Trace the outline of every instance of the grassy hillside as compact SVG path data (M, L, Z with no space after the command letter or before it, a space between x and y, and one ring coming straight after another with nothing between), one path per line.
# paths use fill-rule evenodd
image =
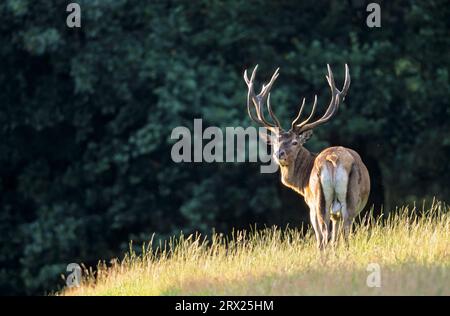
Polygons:
M442 203L433 203L428 210L400 208L384 221L367 216L356 225L348 246L341 244L334 248L330 247L322 252L317 250L311 229L305 236L296 229L271 228L251 233L245 231L235 232L229 239L217 234L209 239L196 235L178 237L152 252L150 245L144 246L144 255L138 256L131 251L120 263L108 268L100 263L97 275L85 272L83 284L77 288L66 289L58 294L65 295L314 295L319 294L332 295L336 294L351 295L399 295L404 294L427 295L450 295L450 208ZM366 269L371 262L380 266L381 287L368 287L366 281L371 272Z

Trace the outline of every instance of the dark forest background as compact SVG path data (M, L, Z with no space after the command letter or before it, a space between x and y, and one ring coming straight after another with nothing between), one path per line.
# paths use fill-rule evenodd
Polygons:
M273 89L272 102L276 111L286 125L295 115L303 95L310 101L317 92L321 115L330 97L325 77L327 63L332 64L338 85L342 84L344 63L349 63L352 81L348 96L334 120L317 130L306 146L315 152L333 144L347 146L358 151L369 168L372 180L371 204L380 213L382 204L386 213L397 205L435 197L448 201L450 190L450 126L449 122L450 6L447 0L419 1L381 1L381 28L367 28L366 1L223 1L187 1L79 0L82 16L80 30L66 27L66 1L2 0L0 7L0 294L43 294L64 284L60 276L71 261L95 266L97 260L121 256L132 239L137 246L156 233L156 238L164 238L181 232L229 232L232 227L247 228L254 224L298 226L307 219L307 210L302 198L281 185L278 174L260 174L258 163L174 163L171 159L171 130L178 125L192 128L194 118L202 118L204 126L248 126L252 124L246 113L246 86L242 78L244 69L260 64L259 79L267 79L276 67L281 67L281 75Z

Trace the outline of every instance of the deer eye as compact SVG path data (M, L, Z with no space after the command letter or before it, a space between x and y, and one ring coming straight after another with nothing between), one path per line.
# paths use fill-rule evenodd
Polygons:
M293 140L291 144L295 146L298 145L298 141L297 140Z

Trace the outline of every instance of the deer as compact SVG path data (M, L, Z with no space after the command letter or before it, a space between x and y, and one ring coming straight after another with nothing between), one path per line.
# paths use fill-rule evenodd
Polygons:
M268 84L263 84L260 93L256 95L254 89L254 81L258 65L256 65L249 80L246 69L244 73L244 79L248 87L247 102L247 111L250 118L267 129L270 133L261 135L272 147L273 158L280 169L282 184L301 195L309 208L309 216L314 232L318 249L324 249L331 240L332 244L336 245L341 233L347 243L353 221L366 205L370 191L370 180L369 173L360 156L356 151L340 146L326 148L317 154L311 152L303 146L312 135L313 129L331 120L337 113L340 102L344 100L350 85L349 65L345 64L345 78L342 90L337 89L331 67L327 65L328 73L325 77L331 89L331 100L325 112L319 119L311 121L315 113L317 101L316 93L310 114L300 122L305 104L304 97L297 115L292 122L289 130L284 130L272 109L270 102L270 91L279 74L279 68L275 70ZM267 120L263 110L266 105L271 121Z

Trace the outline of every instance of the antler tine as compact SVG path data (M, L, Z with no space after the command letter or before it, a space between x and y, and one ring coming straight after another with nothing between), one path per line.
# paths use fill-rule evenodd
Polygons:
M279 74L279 67L274 73L271 79L267 85L263 84L261 91L258 95L255 95L254 88L254 81L258 64L253 71L250 80L248 77L247 70L244 71L244 79L248 87L247 104L247 110L249 115L252 120L262 125L268 129L274 131L279 128L282 128L279 121L273 112L270 105L270 94L269 92L273 84L277 78ZM271 117L275 123L275 125L267 121L264 115L262 107L265 102L267 102L267 106ZM256 118L253 114L250 108L251 102L254 105L256 113Z
M345 79L342 91L341 90L342 100L344 100L349 88L351 81L350 75L349 73L349 69L347 64L345 64Z
M257 97L258 99L259 97L259 118L267 124L273 125L266 120L263 110L261 108L264 102L266 102L269 113L270 116L275 123L275 127L281 128L281 125L278 119L272 110L270 103L270 92L269 92L273 84L278 77L279 75L279 68L277 68L273 74L268 84L263 84L261 91Z
M267 96L266 94L271 88L276 79L278 78L279 74L279 68L277 68L273 74L268 84L267 85L263 84L263 86L259 95L265 97Z
M344 83L343 88L341 91L336 88L333 74L331 69L329 65L327 64L328 71L329 75L327 76L326 77L332 91L335 91L335 93L332 93L332 99L328 108L326 112L321 119L328 119L332 117L335 113L338 110L340 101L345 99L345 97L350 85L350 80L349 69L347 64L345 64L345 79ZM335 102L335 106L331 106L331 102Z
M334 76L330 66L327 64L328 73L328 77L326 74L326 78L330 87L332 94L332 98L328 107L324 115L323 115L321 119L327 118L331 113L331 115L333 114L335 110L337 110L339 103L339 95L340 91L336 88L335 83Z
M295 119L292 121L291 126L291 130L293 130L297 122L300 118L303 111L306 99L304 98L303 98L301 106L299 111Z
M311 112L308 118L299 124L296 125L296 127L300 127L299 128L303 126L309 122L309 121L313 116L315 112L317 103L317 95L315 95L314 100L313 107Z
M261 122L261 123L267 127L277 128L278 126L275 125L267 121L264 115L264 113L262 108L263 100L266 98L262 98L261 95L257 95L253 100L258 118Z
M259 124L263 124L264 125L259 119L254 116L251 110L250 105L251 104L250 99L253 99L254 94L254 90L253 85L256 72L257 71L258 65L256 65L252 73L250 81L248 78L247 69L244 72L244 79L248 87L247 104L247 111L250 118L255 122Z
M267 105L269 113L269 114L275 123L278 127L281 127L280 121L278 119L274 113L273 113L270 102L270 95L271 95L269 92L267 100Z
M328 107L326 111L323 116L319 119L313 122L307 124L310 118L309 118L300 124L296 125L297 131L299 133L309 130L328 121L336 114L339 107L340 101L344 99L350 85L350 76L348 66L349 65L345 64L345 79L343 87L341 91L336 88L333 73L330 66L327 63L328 74L326 77L331 90L331 99Z
M252 72L251 77L252 78L248 79L247 68L244 72L244 79L248 87L247 104L247 110L249 115L252 120L259 124L266 125L260 118L259 109L260 111L259 106L255 101L256 98L254 90L254 81L258 67L258 65L257 64ZM250 104L251 104L250 100L252 100L253 104L254 104L257 116L257 117L254 116L250 108Z

